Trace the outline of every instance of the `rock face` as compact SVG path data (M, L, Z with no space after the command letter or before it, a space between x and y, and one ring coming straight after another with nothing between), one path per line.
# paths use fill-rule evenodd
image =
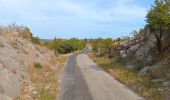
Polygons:
M132 61L130 60L135 59L135 55L134 55L139 48L140 46L138 43L137 45L131 46L127 51L127 57L126 55L127 61Z
M16 74L13 73L7 69L3 68L1 69L0 70L0 80L1 80L0 84L2 91L0 92L4 93L9 96L13 98L15 98L20 94L21 82L22 81L20 81L15 77L17 77Z
M12 98L6 95L2 94L0 94L0 100L14 100Z
M145 63L146 64L150 63L155 60L156 60L157 55L158 57L157 44L156 46L157 42L157 41L154 35L155 34L150 34L149 38L148 39L145 44L140 47L136 52L136 55L135 55L137 59Z
M130 47L127 51L127 58L126 56L127 61L131 61L136 60L140 61L145 64L147 64L151 63L156 60L157 57L159 53L158 54L157 45L157 40L154 34L154 32L153 34L147 26L142 30L144 31L140 31L139 36L137 37L139 41L135 43L134 42L132 46L130 46ZM132 41L134 41L133 39Z
M50 62L52 62L55 60L56 56L53 51L48 50L47 48L36 45L32 43L30 38L30 34L24 32L22 29L18 30L6 31L10 29L6 29L2 28L4 29L0 29L0 100L12 100L18 98L21 94L21 90L24 81L31 81L31 76L29 72L29 68L30 66L34 66L34 63L39 63L44 66L56 66L56 64Z

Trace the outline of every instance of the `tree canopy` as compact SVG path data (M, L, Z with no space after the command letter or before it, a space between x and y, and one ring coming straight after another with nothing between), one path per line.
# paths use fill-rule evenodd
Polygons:
M85 44L86 45L84 40L82 40L74 38L68 39L70 40L58 39L54 38L54 40L50 42L45 42L45 45L49 47L49 48L54 50L61 54L64 54L79 50L81 50L85 48Z
M149 11L146 17L147 18L147 22L149 26L151 29L151 30L155 31L159 31L160 32L166 30L167 28L170 24L170 15L169 10L170 12L169 7L169 0L156 0L155 3Z
M155 3L149 11L146 17L147 18L146 22L147 20L148 26L149 26L151 30L154 34L157 40L157 45L159 53L162 53L163 48L162 47L162 43L161 39L164 31L165 32L167 30L170 25L170 0L155 0Z

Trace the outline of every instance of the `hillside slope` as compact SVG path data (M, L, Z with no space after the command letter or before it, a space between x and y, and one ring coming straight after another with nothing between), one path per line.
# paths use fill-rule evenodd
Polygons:
M45 68L53 69L57 69L58 67L57 57L53 51L51 51L44 47L36 45L31 42L31 33L25 30L25 28L20 27L2 27L0 30L0 100L5 100L22 99L26 99L30 100L34 98L36 98L36 96L31 96L37 94L36 83L38 83L37 80L47 76L45 72L41 71L43 72L37 72L37 70ZM41 76L37 76L40 74L38 73L41 73Z

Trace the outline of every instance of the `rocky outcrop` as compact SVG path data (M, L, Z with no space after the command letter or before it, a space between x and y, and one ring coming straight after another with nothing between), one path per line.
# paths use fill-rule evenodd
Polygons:
M21 91L23 87L23 82L31 82L31 75L29 71L30 66L34 66L34 63L39 63L44 66L57 66L56 62L55 64L55 59L57 58L53 51L51 51L44 47L36 45L32 43L30 37L30 33L25 33L23 29L11 30L5 28L1 29L0 30L0 100L12 100L17 98L21 95Z
M136 44L134 44L131 46L130 47L127 51L127 56L126 58L128 62L135 60L141 61L143 64L147 64L151 63L156 60L159 54L157 48L157 40L154 34L154 32L153 34L147 26L142 30L144 31L140 31L138 38L140 41L141 42L136 42ZM133 41L135 40L130 40ZM139 38L140 37L142 38Z
M144 45L143 45L137 50L135 54L137 55L135 55L137 59L138 60L139 60L143 62L144 64L148 64L154 62L152 61L156 60L157 57L159 53L158 54L157 48L157 44L156 46L157 42L157 41L154 35L155 34L150 34L150 35L148 39Z

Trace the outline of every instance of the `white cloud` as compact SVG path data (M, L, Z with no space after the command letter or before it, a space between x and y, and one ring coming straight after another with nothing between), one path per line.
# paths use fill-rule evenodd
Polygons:
M59 28L60 32L65 31L66 28L68 32L75 31L86 31L91 30L95 31L95 30L99 32L102 28L106 28L110 31L114 29L115 26L116 28L123 23L124 26L124 24L129 25L128 23L132 23L143 22L147 9L146 7L139 5L135 4L136 0L83 0L47 0L0 0L0 16L3 16L3 18L2 22L5 22L5 19L10 19L11 21L15 21L25 25L28 25L36 27L43 27L43 30L45 30L44 27L52 25L54 31L58 29L54 28L54 26ZM91 29L92 26L95 29ZM6 22L8 25L9 23ZM113 25L116 24L117 26ZM41 32L36 32L39 33Z
M2 5L9 8L15 8L23 6L25 6L28 1L29 0L0 0L0 5Z
M146 8L134 5L131 5L131 2L135 1L133 0L124 0L114 1L114 3L113 7L110 7L106 9L102 9L102 8L99 9L95 7L97 1L93 4L78 2L73 1L69 0L44 1L40 0L34 0L36 1L30 0L0 0L0 6L3 6L11 11L18 13L21 17L21 18L24 17L28 16L28 19L35 19L40 17L40 19L47 18L45 17L54 18L58 16L49 16L48 13L44 14L43 11L46 10L47 12L51 10L52 11L57 14L60 11L64 11L62 12L73 14L78 18L86 20L105 21L107 22L112 21L126 21L136 19L140 19L144 17L146 13ZM31 18L31 17L35 17L36 18Z

